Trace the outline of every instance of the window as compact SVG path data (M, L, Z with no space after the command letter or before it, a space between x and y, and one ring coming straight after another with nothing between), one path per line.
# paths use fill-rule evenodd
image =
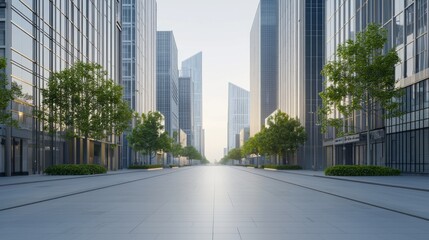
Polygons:
M407 43L413 41L414 39L414 5L412 5L406 9L405 15L405 19L406 27L405 26L406 37Z
M400 47L404 42L404 20L402 12L401 14L396 17L395 16L394 27L394 32L395 46Z
M394 11L395 11L395 15L399 14L400 12L404 10L404 0L395 0Z
M5 22L0 22L0 45L5 45Z
M412 75L413 74L414 64L414 45L412 41L411 43L406 46L406 54L405 71L405 77L408 77Z
M425 34L417 39L416 44L416 61L415 66L416 64L415 70L416 68L416 73L428 68L428 59L427 61L428 56L427 51L428 51L427 42L427 34Z
M416 10L416 26L417 36L419 36L427 32L427 0L417 0L416 5L417 3Z

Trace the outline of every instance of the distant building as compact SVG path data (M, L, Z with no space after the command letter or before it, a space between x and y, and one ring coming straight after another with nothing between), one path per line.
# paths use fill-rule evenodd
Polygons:
M193 135L192 145L202 154L204 148L202 143L204 142L202 138L203 124L203 108L202 110L203 102L202 97L203 93L202 88L203 81L202 76L202 52L200 52L195 55L187 59L182 62L182 71L183 77L190 77L193 82L194 87L193 100L193 127L194 137Z
M179 134L178 136L179 142L182 147L186 147L187 145L187 136L186 132L185 132L181 129L179 130Z
M239 146L240 147L242 147L248 140L250 136L250 128L249 127L241 129L239 135L240 135Z
M307 135L307 140L303 146L298 152L298 156L295 163L307 169L317 168L322 170L326 165L325 157L323 153L322 135L319 127L317 123L317 112L322 103L319 93L323 90L323 78L320 73L325 62L325 47L324 43L325 39L325 1L305 0L290 0L286 1L279 1L279 53L278 108L293 118L297 117L305 128Z
M229 82L228 87L228 152L232 149L240 147L239 138L237 142L236 135L240 136L239 135L241 129L249 127L249 112L250 108L249 95L249 91L239 87Z
M194 123L193 110L193 99L194 95L193 93L194 89L193 82L190 77L180 77L179 80L179 126L187 135L187 146L192 146L193 140L193 127Z
M251 30L250 43L251 52L250 53L250 99L251 103L250 118L250 135L252 136L260 131L266 117L278 108L278 78L279 38L279 5L278 0L261 0L258 7Z
M122 2L122 85L124 88L124 99L128 102L131 109L140 115L152 111L156 111L156 51L157 5L155 0L140 1L138 0L130 0ZM143 162L141 154L137 154L128 146L127 133L123 133L122 167L126 168L131 164L137 162Z
M165 116L165 129L172 138L174 132L179 130L179 94L178 89L179 85L178 80L179 76L178 67L178 51L174 36L172 31L158 31L157 34L157 110Z

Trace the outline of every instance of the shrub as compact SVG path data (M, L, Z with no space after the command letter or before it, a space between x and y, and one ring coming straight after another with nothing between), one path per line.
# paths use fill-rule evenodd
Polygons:
M389 168L389 167L376 166L372 166L350 165L339 165L337 166L330 167L326 169L325 170L325 175L330 176L395 176L400 175L400 171L396 169Z
M158 164L156 165L137 165L129 166L128 170L129 169L146 169L161 168L164 166L159 164Z
M261 168L270 168L280 170L302 170L302 167L298 165L262 165Z
M50 175L85 175L102 174L107 172L106 168L103 167L103 166L91 164L64 164L62 165L54 165L49 167L44 170L45 174Z
M240 166L247 167L251 168L251 167L255 168L255 165L251 164L246 164L248 165L242 165Z

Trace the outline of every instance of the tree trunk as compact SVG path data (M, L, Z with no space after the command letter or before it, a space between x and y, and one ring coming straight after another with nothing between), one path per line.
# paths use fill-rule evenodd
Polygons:
M370 127L371 129L370 118L371 111L370 106L370 100L368 94L367 97L367 109L366 113L367 137L367 160L366 165L370 165L371 164L371 160L370 143Z
M5 175L7 176L11 176L12 174L12 153L11 155L12 147L12 129L10 126L6 126L6 130L5 149Z
M88 138L86 135L84 139L83 150L83 162L84 164L88 164Z

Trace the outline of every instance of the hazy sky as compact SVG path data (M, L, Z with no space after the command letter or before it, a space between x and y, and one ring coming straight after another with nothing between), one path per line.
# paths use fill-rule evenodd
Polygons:
M249 35L259 0L157 0L158 6L158 31L173 30L179 53L179 68L182 61L200 51L203 51L203 126L206 131L205 140L206 156L211 161L218 160L223 157L223 149L227 144L228 81L249 90L250 40Z

